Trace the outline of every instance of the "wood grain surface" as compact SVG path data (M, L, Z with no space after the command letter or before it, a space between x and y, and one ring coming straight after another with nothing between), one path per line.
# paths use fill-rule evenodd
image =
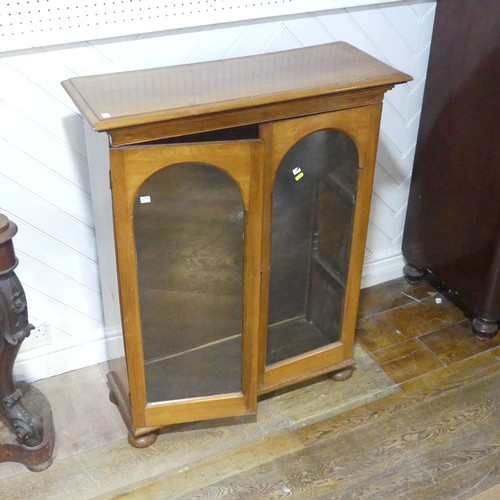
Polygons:
M359 90L404 82L411 78L346 43L336 42L311 47L217 61L137 71L73 78L62 83L65 88L94 129L101 131L186 117L205 115L223 110L242 109L302 98L339 93L355 89Z
M54 405L62 449L49 470L35 474L19 470L3 475L2 486L12 499L51 498L57 499L168 498L280 498L286 496L326 499L349 498L396 498L497 500L500 482L500 398L498 387L500 380L500 347L485 342L482 353L476 347L467 352L468 331L460 320L451 338L449 325L409 340L414 341L443 332L443 343L460 345L459 356L443 356L443 344L429 342L427 349L444 362L441 367L397 385L359 344L354 348L357 361L355 376L341 384L325 377L280 391L260 401L259 418L241 417L212 422L203 422L174 426L175 432L162 433L154 445L142 450L131 448L122 436L122 430L106 437L105 432L123 424L115 409L104 418L95 412L101 423L100 430L85 447L80 429L94 429L91 412L76 413L66 412L66 419L56 415L66 405ZM396 281L361 292L361 306L376 312L371 317L395 314L406 307L408 297L418 297L422 290ZM78 386L82 399L91 400L100 385L75 375L58 382L59 377L42 382L47 396ZM409 298L410 303L418 304L418 298ZM406 295L397 298L397 289ZM394 307L401 300L404 304Z

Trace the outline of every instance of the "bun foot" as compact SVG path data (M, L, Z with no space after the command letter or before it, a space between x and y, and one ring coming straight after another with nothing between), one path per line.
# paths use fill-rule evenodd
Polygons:
M31 464L27 463L25 465L28 469L29 470L33 472L40 472L45 470L51 465L53 460L51 455L49 459L43 462L35 464Z
M330 374L330 378L336 381L344 381L350 379L353 374L354 370L353 366Z
M481 340L487 340L493 338L496 334L498 330L498 325L496 321L490 321L484 320L480 318L474 318L472 322L472 329L477 338Z
M128 437L128 441L130 445L136 448L145 448L153 444L156 440L158 435L158 431L154 431L149 433L138 436L134 436L133 434L129 432Z
M423 278L425 274L425 270L422 269L407 263L403 269L403 273L406 280L409 284L414 285L420 282Z

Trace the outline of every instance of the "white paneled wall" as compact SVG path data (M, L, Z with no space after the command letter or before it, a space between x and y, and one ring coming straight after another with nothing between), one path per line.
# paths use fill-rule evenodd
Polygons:
M76 41L121 36L137 33L142 33L247 20L309 12L315 12L328 9L394 2L398 0L145 0L99 0L98 2L86 0L76 2L72 0L3 0L0 12L0 50L10 50L71 42Z
M61 81L70 77L228 58L343 40L414 76L414 82L398 87L387 94L384 108L364 273L365 286L401 275L402 261L400 247L433 22L435 0L403 0L399 2L358 8L341 9L147 34L0 53L0 210L18 224L19 231L14 240L20 264L16 271L26 290L31 322L49 334L41 339L27 338L18 359L15 371L20 378L34 380L105 360L109 356L107 346L116 349L117 338L105 338L102 316L82 119L60 85Z

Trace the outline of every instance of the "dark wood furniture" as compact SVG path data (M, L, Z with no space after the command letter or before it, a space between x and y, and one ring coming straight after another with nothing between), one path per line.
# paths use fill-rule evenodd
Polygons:
M51 465L54 442L54 430L50 406L44 395L28 384L14 384L13 369L16 357L23 341L34 327L28 322L27 303L23 288L14 271L18 263L12 240L17 231L17 226L4 215L0 213L0 462L20 462L33 471L42 471Z
M458 294L458 299L474 318L473 329L480 338L487 338L495 335L500 317L500 147L498 139L500 112L500 8L497 0L438 0L427 79L403 241L403 254L407 263L405 273L411 280L420 279L426 272Z
M129 439L134 446L146 446L155 440L157 429L170 424L255 413L259 395L329 372L340 380L352 374L352 348L383 93L410 78L343 42L285 52L176 67L72 79L62 83L85 117L106 321L113 334L122 322L126 363L122 357L111 362L111 399L117 403L130 430ZM121 315L117 310L116 282L120 287ZM113 247L113 230L116 238L116 264ZM108 168L113 189L109 193Z

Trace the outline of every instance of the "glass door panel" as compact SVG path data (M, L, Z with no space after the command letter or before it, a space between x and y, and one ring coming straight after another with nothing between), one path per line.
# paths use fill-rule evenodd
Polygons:
M199 163L183 163L160 170L145 181L136 196L134 207L134 227L136 243L140 309L141 313L147 401L156 402L207 396L241 391L242 368L243 282L243 234L244 210L239 188L226 173L210 165Z
M355 144L347 135L335 130L321 130L304 137L289 150L281 162L274 180L272 210L272 236L266 361L268 365L303 354L313 349L326 346L340 340L342 316L345 296L357 184L358 156Z

